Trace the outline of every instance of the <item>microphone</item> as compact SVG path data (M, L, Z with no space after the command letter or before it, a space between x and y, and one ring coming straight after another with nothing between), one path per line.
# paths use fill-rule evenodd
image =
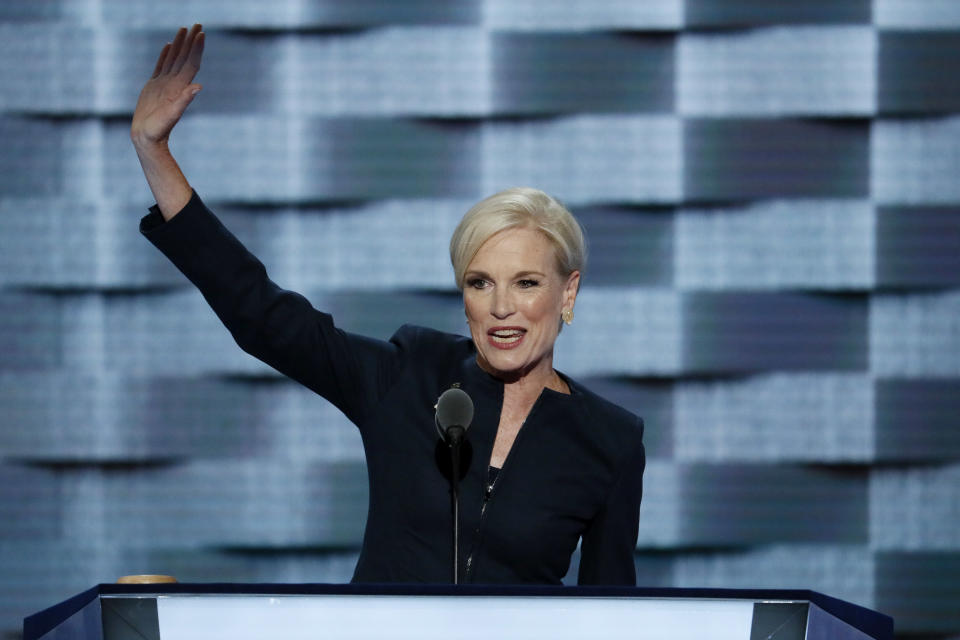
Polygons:
M440 437L449 445L458 445L462 440L472 420L474 413L474 406L472 400L468 394L460 388L454 387L445 391L438 400L436 407L435 423Z
M465 440L465 433L471 422L474 414L474 405L469 395L456 385L442 393L436 404L435 424L442 442L446 444L449 453L450 469L452 524L452 584L459 584L459 490L461 455L461 444L465 443L464 450L469 451L469 442ZM444 446L438 442L437 453Z

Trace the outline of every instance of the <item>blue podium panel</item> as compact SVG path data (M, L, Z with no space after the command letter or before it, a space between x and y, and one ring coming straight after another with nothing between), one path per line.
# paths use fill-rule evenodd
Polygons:
M558 640L602 637L606 639L677 640L819 640L886 640L892 637L892 620L881 614L811 592L603 588L436 587L387 587L342 585L184 585L119 588L114 585L103 585L29 618L24 623L24 640L244 640L274 636L292 640L319 638L451 638L486 640L490 638L548 638Z

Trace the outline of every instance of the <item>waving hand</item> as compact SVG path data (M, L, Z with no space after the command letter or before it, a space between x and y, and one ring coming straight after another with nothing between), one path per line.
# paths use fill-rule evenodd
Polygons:
M195 24L188 32L184 27L178 31L172 43L168 43L161 52L152 76L141 91L131 124L131 137L135 143L164 143L172 130L197 92L201 89L201 85L192 82L199 69L204 46L204 35L199 24Z

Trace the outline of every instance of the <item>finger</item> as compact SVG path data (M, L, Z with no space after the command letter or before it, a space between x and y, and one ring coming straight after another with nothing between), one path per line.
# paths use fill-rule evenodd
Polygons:
M172 71L177 74L182 69L190 54L195 39L201 28L200 24L194 24L190 31L187 34L181 47L177 57L173 64Z
M169 72L179 53L185 39L187 32L185 28L180 28L171 44L162 72Z
M168 42L163 48L159 56L152 75L151 78L155 78L161 73L164 63L166 57L168 53L170 48L170 44Z
M188 61L188 65L192 67L195 70L199 70L203 53L205 40L205 34L201 31L195 39L190 54Z

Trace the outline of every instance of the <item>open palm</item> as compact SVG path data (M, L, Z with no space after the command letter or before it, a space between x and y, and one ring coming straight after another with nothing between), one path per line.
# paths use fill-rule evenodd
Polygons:
M135 143L164 143L201 86L192 82L199 70L204 46L204 35L199 24L195 24L188 32L186 28L180 28L172 42L165 45L159 56L153 74L141 91L134 113L131 128L131 137Z

